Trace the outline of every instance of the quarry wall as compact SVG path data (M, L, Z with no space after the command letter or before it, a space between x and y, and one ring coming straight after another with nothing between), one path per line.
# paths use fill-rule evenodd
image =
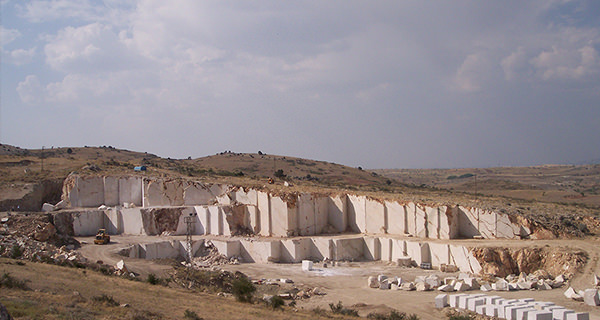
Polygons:
M273 237L311 236L320 234L357 233L376 235L397 235L436 239L472 238L476 237L513 239L530 236L530 230L522 224L513 222L508 215L492 211L460 206L430 206L418 203L383 200L360 195L347 194L329 195L305 193L272 194L264 191L217 184L213 185L179 179L162 179L137 176L113 177L70 175L64 182L62 198L73 208L97 208L103 205L110 207L104 210L82 211L73 217L75 235L90 235L100 227L104 227L112 234L136 234L157 235L165 233L176 235L185 233L184 216L195 216L194 234L232 235L244 232Z

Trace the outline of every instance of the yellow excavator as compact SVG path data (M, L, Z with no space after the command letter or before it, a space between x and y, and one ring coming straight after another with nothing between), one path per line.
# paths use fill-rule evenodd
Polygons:
M99 229L96 235L94 242L96 244L102 245L103 244L108 244L110 241L110 236L107 234L105 229Z

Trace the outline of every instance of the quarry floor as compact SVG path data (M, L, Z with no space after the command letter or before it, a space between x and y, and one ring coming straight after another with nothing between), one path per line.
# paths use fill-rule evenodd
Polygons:
M434 308L434 297L441 292L435 291L428 292L380 290L367 287L367 277L382 274L389 276L397 276L409 281L420 275L438 274L441 278L457 274L442 273L438 271L398 267L387 262L376 261L372 262L342 262L335 266L323 268L322 264L315 264L315 270L310 272L302 271L301 264L251 263L244 263L237 265L223 265L218 267L230 271L240 271L255 279L270 279L285 278L293 280L296 287L320 288L327 295L313 296L308 299L297 300L297 308L311 310L317 307L329 310L329 304L342 301L345 307L354 306L363 317L372 312L386 312L391 308L404 312L418 314L422 320L444 319L442 312ZM170 240L185 240L185 236L111 236L111 243L107 245L93 245L93 237L82 237L76 238L83 244L79 250L84 256L92 261L101 260L105 263L113 265L123 259L129 269L144 277L150 273L165 277L171 268L167 262L122 257L116 252L130 244ZM592 288L592 273L599 273L600 239L591 238L582 240L518 240L512 241L490 240L452 240L452 243L478 247L491 246L516 247L529 246L564 246L582 250L588 253L588 263L581 274L572 279L571 284L576 289ZM573 310L590 313L590 319L600 320L600 307L593 307L565 298L563 293L569 286L552 290L540 291L489 292L488 295L496 295L508 298L533 298L538 301L549 301ZM482 293L479 291L470 291L466 293ZM198 236L193 239L207 238Z

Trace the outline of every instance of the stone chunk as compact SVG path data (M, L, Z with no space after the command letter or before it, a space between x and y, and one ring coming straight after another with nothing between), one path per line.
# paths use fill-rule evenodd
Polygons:
M499 279L496 283L492 284L492 289L498 291L509 291L509 284L506 280L502 279Z
M578 301L583 301L583 297L577 293L575 291L572 287L569 287L564 293L565 297Z
M481 291L486 292L492 291L492 286L488 284L483 284L480 288Z
M424 282L418 282L415 287L416 289L416 291L429 291L431 290L431 286L428 283Z
M566 320L589 320L589 315L588 313L584 313L580 312L578 313L574 313L568 314Z
M470 287L466 284L463 282L457 282L454 286L454 290L457 291L461 292L462 291L466 291L470 289Z
M379 286L379 284L376 277L374 276L370 276L368 279L368 287L373 288L378 288Z
M302 260L302 270L305 271L312 271L313 269L313 261L307 260Z
M415 290L415 284L412 282L404 282L406 283L402 283L402 285L400 287L401 290L410 291Z
M542 311L532 311L534 312L529 312L527 316L527 320L553 320L553 316L552 312Z
M600 300L598 296L598 289L586 289L584 292L584 303L591 306L596 306L600 305Z
M440 309L445 307L449 306L448 301L448 295L446 294L440 294L435 297L435 304L436 308Z
M439 289L436 290L446 292L450 292L454 291L454 287L450 285L443 285L437 288Z

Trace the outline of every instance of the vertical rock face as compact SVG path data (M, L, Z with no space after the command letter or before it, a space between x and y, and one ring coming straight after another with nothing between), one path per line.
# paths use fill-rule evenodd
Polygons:
M556 248L522 248L518 249L493 247L487 247L485 248L477 248L470 250L474 257L481 263L482 273L489 274L493 274L502 277L512 274L518 274L522 272L531 273L539 269L545 270L554 277L558 276L562 274L568 275L573 274L584 265L587 259L583 252L575 251L567 251Z
M221 209L209 208L199 214L207 220L202 225L203 231L210 234L251 233L267 236L288 236L303 235L308 236L336 232L353 232L373 234L411 235L418 238L445 239L481 237L486 238L552 238L553 234L540 226L520 216L514 217L492 211L460 206L434 206L411 202L386 201L365 196L349 194L335 195L322 195L310 193L274 193L224 185L209 185L181 179L160 179L137 176L117 177L86 177L71 175L64 181L63 198L73 207L97 207L104 204L111 206L133 206L146 208L161 207L195 207L219 204ZM107 224L112 222L114 232L123 232L124 226L118 227L118 214L107 214ZM139 225L141 229L157 232L149 221L144 220L147 225ZM245 209L237 208L238 204L245 205ZM128 221L138 218L123 217ZM147 211L136 215L149 215ZM173 227L162 230L172 232Z

